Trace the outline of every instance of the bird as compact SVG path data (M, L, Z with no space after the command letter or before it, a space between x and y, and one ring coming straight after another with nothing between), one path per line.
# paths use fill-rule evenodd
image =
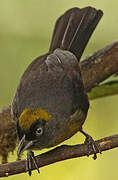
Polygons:
M38 166L36 162L33 150L41 150L41 149L53 147L63 142L71 137L79 131L85 136L85 143L92 146L94 153L94 159L96 159L96 151L97 147L92 137L87 133L83 129L83 125L86 119L88 113L89 107L89 100L87 94L85 90L79 65L80 59L87 44L92 34L100 20L103 14L102 10L98 10L92 7L87 7L81 8L75 7L68 10L62 15L57 19L54 29L49 49L46 54L40 56L33 61L31 63L27 68L23 74L21 78L13 99L11 107L11 113L13 118L17 123L17 132L19 139L19 144L17 153L19 157L27 149L26 169L29 173L30 177L32 173L32 163L34 163L36 169L40 173Z

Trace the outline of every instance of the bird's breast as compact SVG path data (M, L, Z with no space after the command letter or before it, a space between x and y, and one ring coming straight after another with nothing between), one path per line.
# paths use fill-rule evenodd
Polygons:
M75 113L71 115L67 122L65 126L63 127L62 128L59 133L58 133L56 138L54 142L52 142L54 143L49 146L51 147L57 145L62 142L70 138L71 137L80 130L82 129L82 126L86 118L86 114L80 109L78 109Z

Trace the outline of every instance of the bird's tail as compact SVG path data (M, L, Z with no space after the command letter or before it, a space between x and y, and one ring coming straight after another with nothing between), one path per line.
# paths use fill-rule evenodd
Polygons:
M79 60L88 42L88 41L97 25L103 14L104 13L100 10L96 10L95 8L89 7L88 7L81 9L77 8L73 8L67 11L60 17L59 18L56 23L55 26L51 43L50 47L50 51L52 51L56 49L56 48L60 48L62 49L71 51L78 59Z

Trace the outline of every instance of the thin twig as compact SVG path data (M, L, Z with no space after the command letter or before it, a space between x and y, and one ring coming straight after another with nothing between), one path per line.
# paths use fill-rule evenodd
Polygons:
M114 81L110 81L106 83L99 85L92 89L90 93L88 95L90 100L98 99L99 98L109 96L118 94L118 80L112 80Z

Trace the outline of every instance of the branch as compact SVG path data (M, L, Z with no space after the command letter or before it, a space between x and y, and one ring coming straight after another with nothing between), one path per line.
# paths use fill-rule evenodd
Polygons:
M62 161L67 159L80 157L89 155L88 154L88 149L87 145L83 144L78 144L80 145L68 146L66 145L60 146L52 150L37 156L36 157L36 162L37 160L38 167L42 167L56 162ZM26 171L26 160L22 160L18 161L1 165L0 166L0 177L5 177L16 174L22 173ZM105 151L110 149L118 147L118 134L113 136L112 136L101 139L97 141L96 142L96 143L100 148L101 151ZM90 153L91 154L93 154L94 153L92 148L91 146ZM33 166L32 170L36 169Z
M95 53L91 56L87 57L81 64L81 70L84 83L86 91L89 92L90 92L92 88L98 85L98 84L106 79L112 75L117 73L118 71L118 42L116 42L112 44L108 46L107 46L103 49L102 49Z
M114 95L118 94L118 80L113 80L115 81L110 81L101 85L99 85L92 89L90 93L88 95L90 100L92 100L103 97Z

